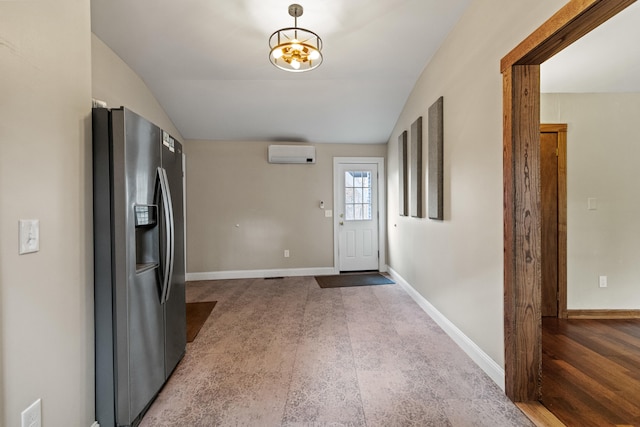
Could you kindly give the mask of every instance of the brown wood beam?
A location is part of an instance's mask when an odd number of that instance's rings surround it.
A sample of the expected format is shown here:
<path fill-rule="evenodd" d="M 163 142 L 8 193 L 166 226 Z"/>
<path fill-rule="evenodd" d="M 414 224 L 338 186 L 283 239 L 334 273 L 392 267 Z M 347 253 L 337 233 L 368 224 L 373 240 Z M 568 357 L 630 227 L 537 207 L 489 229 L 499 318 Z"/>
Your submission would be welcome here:
<path fill-rule="evenodd" d="M 634 2 L 636 0 L 572 0 L 501 60 L 501 69 L 503 76 L 503 120 L 504 238 L 505 390 L 508 397 L 517 402 L 538 400 L 540 395 L 541 351 L 540 231 L 539 163 L 539 65 L 570 44 Z"/>
<path fill-rule="evenodd" d="M 568 3 L 501 60 L 501 69 L 503 73 L 510 65 L 540 64 L 548 59 L 636 1 L 637 0 L 573 0 Z"/>
<path fill-rule="evenodd" d="M 509 185 L 511 192 L 508 198 L 505 193 L 505 309 L 505 315 L 509 311 L 509 317 L 505 316 L 505 370 L 512 374 L 506 377 L 505 384 L 507 395 L 515 401 L 537 400 L 540 392 L 541 347 L 534 344 L 541 341 L 541 313 L 540 309 L 541 281 L 540 255 L 541 251 L 540 224 L 539 145 L 540 111 L 539 95 L 540 73 L 538 65 L 512 66 L 511 73 L 505 73 L 505 91 L 511 92 L 512 103 L 504 106 L 511 112 L 510 138 L 505 140 L 504 152 L 511 154 L 505 160 L 505 186 Z"/>
<path fill-rule="evenodd" d="M 504 275 L 504 330 L 505 352 L 505 389 L 506 395 L 515 401 L 516 390 L 520 388 L 519 383 L 523 382 L 514 374 L 515 364 L 518 355 L 516 323 L 515 272 L 515 218 L 513 214 L 515 210 L 513 128 L 513 105 L 512 68 L 503 71 L 503 213 L 503 239 L 504 251 L 503 255 Z"/>

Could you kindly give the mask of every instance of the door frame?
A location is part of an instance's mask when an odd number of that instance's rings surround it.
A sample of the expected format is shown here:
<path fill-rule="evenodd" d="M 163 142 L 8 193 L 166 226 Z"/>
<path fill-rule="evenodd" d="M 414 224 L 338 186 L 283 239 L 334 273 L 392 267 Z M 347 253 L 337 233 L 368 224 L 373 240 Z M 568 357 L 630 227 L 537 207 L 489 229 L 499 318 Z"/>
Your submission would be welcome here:
<path fill-rule="evenodd" d="M 333 224 L 334 256 L 334 273 L 338 275 L 340 271 L 339 248 L 339 217 L 336 213 L 336 204 L 339 199 L 339 192 L 342 190 L 339 185 L 340 181 L 338 175 L 338 171 L 339 165 L 348 164 L 376 164 L 378 172 L 377 180 L 378 192 L 377 190 L 378 204 L 378 249 L 379 253 L 378 264 L 378 270 L 382 272 L 387 272 L 386 255 L 386 211 L 385 180 L 384 157 L 333 157 L 333 209 L 334 207 Z"/>
<path fill-rule="evenodd" d="M 570 0 L 567 4 L 531 34 L 501 60 L 500 69 L 503 76 L 503 148 L 504 264 L 504 331 L 505 353 L 505 393 L 513 402 L 533 402 L 539 400 L 541 393 L 542 346 L 541 335 L 540 202 L 539 178 L 540 110 L 540 64 L 547 60 L 637 0 Z"/>
<path fill-rule="evenodd" d="M 540 125 L 540 133 L 557 133 L 557 232 L 557 299 L 557 317 L 567 319 L 567 180 L 566 170 L 567 156 L 567 124 L 544 123 Z"/>

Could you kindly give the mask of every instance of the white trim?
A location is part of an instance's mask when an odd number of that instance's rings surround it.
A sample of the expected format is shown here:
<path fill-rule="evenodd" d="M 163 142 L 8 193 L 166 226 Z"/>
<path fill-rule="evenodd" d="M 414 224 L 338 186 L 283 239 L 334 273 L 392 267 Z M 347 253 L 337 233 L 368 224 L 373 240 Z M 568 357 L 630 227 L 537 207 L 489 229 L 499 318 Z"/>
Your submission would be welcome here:
<path fill-rule="evenodd" d="M 93 427 L 100 427 L 99 423 L 97 421 L 93 421 L 95 422 L 90 426 Z"/>
<path fill-rule="evenodd" d="M 186 281 L 212 280 L 231 279 L 265 278 L 276 277 L 310 276 L 321 275 L 331 275 L 339 273 L 332 267 L 319 267 L 317 268 L 304 268 L 282 269 L 249 270 L 227 271 L 203 272 L 194 272 L 186 273 Z"/>
<path fill-rule="evenodd" d="M 505 369 L 498 364 L 477 345 L 431 304 L 395 271 L 391 268 L 389 268 L 390 275 L 414 300 L 458 345 L 504 392 L 505 388 Z"/>
<path fill-rule="evenodd" d="M 378 210 L 379 214 L 378 223 L 378 244 L 379 256 L 378 269 L 383 272 L 386 271 L 386 202 L 385 189 L 386 177 L 383 157 L 333 157 L 333 177 L 334 181 L 333 185 L 334 193 L 333 199 L 334 213 L 334 268 L 338 273 L 340 268 L 339 255 L 339 250 L 338 227 L 339 218 L 336 214 L 335 205 L 339 199 L 339 189 L 337 183 L 339 181 L 336 176 L 339 164 L 377 164 L 378 174 Z"/>

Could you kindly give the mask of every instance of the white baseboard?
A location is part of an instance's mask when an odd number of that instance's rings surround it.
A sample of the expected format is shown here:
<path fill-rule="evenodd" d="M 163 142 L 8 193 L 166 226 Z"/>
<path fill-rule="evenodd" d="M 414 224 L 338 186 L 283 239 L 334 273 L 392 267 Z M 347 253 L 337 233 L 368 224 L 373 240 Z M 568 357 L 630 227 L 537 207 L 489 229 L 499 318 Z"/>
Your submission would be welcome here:
<path fill-rule="evenodd" d="M 479 347 L 420 294 L 396 272 L 391 268 L 389 268 L 390 275 L 416 302 L 461 348 L 504 392 L 505 388 L 505 375 L 504 368 L 498 364 Z"/>
<path fill-rule="evenodd" d="M 264 278 L 275 277 L 311 276 L 322 275 L 327 275 L 340 274 L 334 267 L 319 267 L 317 268 L 305 268 L 283 269 L 249 270 L 229 271 L 207 272 L 196 272 L 186 273 L 186 281 L 192 281 L 210 280 L 233 279 Z"/>
<path fill-rule="evenodd" d="M 100 427 L 99 423 L 96 421 L 90 426 L 93 427 Z"/>

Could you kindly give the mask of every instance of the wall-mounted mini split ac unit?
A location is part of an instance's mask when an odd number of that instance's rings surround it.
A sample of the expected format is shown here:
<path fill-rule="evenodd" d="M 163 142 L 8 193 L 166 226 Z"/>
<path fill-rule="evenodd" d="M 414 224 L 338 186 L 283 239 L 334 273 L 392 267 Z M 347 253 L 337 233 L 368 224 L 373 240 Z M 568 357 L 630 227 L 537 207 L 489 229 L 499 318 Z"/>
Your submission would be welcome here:
<path fill-rule="evenodd" d="M 315 146 L 303 145 L 270 145 L 268 148 L 268 163 L 291 164 L 314 164 L 316 161 L 316 153 Z"/>

